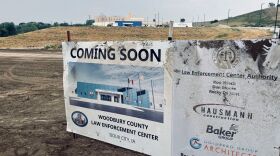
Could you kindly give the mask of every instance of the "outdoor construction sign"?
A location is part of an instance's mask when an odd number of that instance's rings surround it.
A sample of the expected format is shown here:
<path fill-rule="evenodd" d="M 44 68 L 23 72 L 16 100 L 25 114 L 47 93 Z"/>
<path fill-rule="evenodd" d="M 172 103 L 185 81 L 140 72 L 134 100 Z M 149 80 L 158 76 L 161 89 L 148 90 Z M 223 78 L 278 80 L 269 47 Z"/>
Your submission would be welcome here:
<path fill-rule="evenodd" d="M 63 43 L 64 70 L 64 90 L 67 124 L 67 131 L 82 135 L 146 154 L 158 156 L 273 156 L 279 156 L 280 136 L 280 84 L 279 80 L 280 72 L 279 64 L 280 58 L 280 49 L 279 40 L 246 40 L 242 41 L 142 41 L 110 42 L 69 42 Z"/>
<path fill-rule="evenodd" d="M 185 156 L 279 156 L 279 150 L 275 148 L 280 146 L 280 82 L 279 78 L 280 74 L 280 69 L 278 66 L 280 59 L 280 48 L 279 41 L 263 40 L 253 40 L 249 41 L 178 41 L 173 45 L 176 47 L 172 56 L 174 89 L 172 123 L 172 138 L 174 142 L 172 155 Z"/>
<path fill-rule="evenodd" d="M 68 131 L 86 136 L 129 149 L 148 154 L 155 155 L 162 155 L 165 153 L 170 153 L 171 148 L 161 148 L 164 147 L 171 147 L 170 120 L 171 120 L 170 113 L 165 110 L 172 110 L 166 104 L 166 92 L 164 80 L 166 79 L 164 67 L 166 50 L 170 46 L 164 42 L 87 42 L 77 43 L 69 42 L 63 44 L 64 66 L 64 85 L 66 106 L 67 128 Z"/>

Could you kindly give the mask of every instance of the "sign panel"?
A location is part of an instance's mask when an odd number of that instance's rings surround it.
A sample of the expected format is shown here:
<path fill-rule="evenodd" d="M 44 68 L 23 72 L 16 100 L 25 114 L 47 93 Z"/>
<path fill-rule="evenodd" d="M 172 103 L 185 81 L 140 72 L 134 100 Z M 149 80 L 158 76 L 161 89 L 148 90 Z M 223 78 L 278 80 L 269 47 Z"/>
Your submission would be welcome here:
<path fill-rule="evenodd" d="M 175 41 L 172 55 L 173 85 L 173 96 L 172 125 L 173 155 L 182 156 L 269 156 L 279 156 L 279 150 L 275 148 L 280 146 L 280 87 L 280 70 L 278 65 L 280 58 L 280 48 L 279 41 L 267 40 L 254 40 L 250 41 Z"/>
<path fill-rule="evenodd" d="M 63 43 L 64 73 L 64 90 L 67 124 L 67 131 L 97 139 L 102 141 L 150 155 L 171 155 L 171 128 L 170 126 L 171 116 L 170 112 L 171 108 L 171 98 L 169 98 L 171 91 L 166 91 L 165 79 L 171 82 L 170 76 L 166 72 L 163 66 L 165 62 L 165 56 L 169 46 L 169 42 L 134 42 L 80 42 L 76 43 L 72 42 Z"/>
<path fill-rule="evenodd" d="M 163 42 L 159 41 L 95 42 L 71 42 L 63 43 L 64 67 L 64 90 L 67 124 L 67 131 L 86 136 L 139 152 L 157 156 L 267 156 L 278 156 L 280 143 L 280 95 L 280 70 L 278 65 L 280 60 L 280 49 L 279 40 L 245 40 L 243 41 L 181 41 Z"/>

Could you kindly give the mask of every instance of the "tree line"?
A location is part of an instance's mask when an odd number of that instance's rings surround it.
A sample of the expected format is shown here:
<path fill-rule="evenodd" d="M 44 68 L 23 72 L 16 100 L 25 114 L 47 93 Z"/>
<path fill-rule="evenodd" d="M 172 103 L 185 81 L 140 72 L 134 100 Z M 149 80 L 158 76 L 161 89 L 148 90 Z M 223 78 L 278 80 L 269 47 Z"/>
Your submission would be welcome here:
<path fill-rule="evenodd" d="M 87 20 L 85 24 L 71 24 L 64 22 L 65 23 L 60 23 L 56 22 L 53 24 L 46 23 L 40 22 L 35 22 L 21 23 L 17 25 L 16 25 L 12 22 L 8 22 L 0 23 L 0 37 L 5 37 L 20 34 L 29 32 L 39 30 L 48 28 L 52 27 L 65 26 L 88 26 L 93 24 L 95 22 L 92 20 Z"/>

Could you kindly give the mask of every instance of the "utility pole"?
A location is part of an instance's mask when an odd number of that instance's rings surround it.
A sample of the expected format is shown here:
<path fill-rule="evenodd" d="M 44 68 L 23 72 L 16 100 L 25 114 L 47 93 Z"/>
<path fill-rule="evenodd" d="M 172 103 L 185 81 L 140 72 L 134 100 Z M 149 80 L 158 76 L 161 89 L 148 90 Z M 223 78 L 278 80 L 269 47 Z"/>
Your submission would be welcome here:
<path fill-rule="evenodd" d="M 227 25 L 229 25 L 230 12 L 230 9 L 228 9 L 228 14 Z"/>
<path fill-rule="evenodd" d="M 204 15 L 204 27 L 206 25 L 205 14 Z"/>
<path fill-rule="evenodd" d="M 278 1 L 276 7 L 277 8 L 276 11 L 276 16 L 275 23 L 274 34 L 276 34 L 276 30 L 278 17 L 278 8 L 280 4 L 279 5 L 279 0 Z M 280 38 L 280 34 L 279 32 L 279 36 Z"/>
<path fill-rule="evenodd" d="M 197 23 L 197 28 L 199 25 L 199 16 L 198 14 Z"/>
<path fill-rule="evenodd" d="M 158 11 L 158 25 L 160 24 L 159 21 L 160 23 L 159 13 Z"/>
<path fill-rule="evenodd" d="M 157 24 L 156 23 L 157 18 L 156 20 L 157 13 L 156 15 L 155 13 L 154 23 L 155 21 L 155 28 Z"/>
<path fill-rule="evenodd" d="M 261 26 L 261 21 L 262 17 L 263 5 L 266 3 L 262 3 L 261 6 L 260 14 L 259 21 L 259 26 Z"/>
<path fill-rule="evenodd" d="M 192 21 L 192 25 L 195 26 L 195 21 L 194 23 L 195 19 L 193 16 Z"/>

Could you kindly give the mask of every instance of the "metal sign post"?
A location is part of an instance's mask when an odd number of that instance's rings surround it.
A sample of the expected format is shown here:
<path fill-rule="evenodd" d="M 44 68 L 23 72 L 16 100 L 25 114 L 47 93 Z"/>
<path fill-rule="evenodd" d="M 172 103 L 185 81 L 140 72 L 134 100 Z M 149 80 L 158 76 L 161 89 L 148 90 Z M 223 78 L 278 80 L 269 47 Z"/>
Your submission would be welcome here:
<path fill-rule="evenodd" d="M 71 35 L 70 31 L 67 31 L 67 42 L 71 42 Z M 71 133 L 73 134 L 73 138 L 75 139 L 79 136 L 75 133 Z"/>
<path fill-rule="evenodd" d="M 71 36 L 70 31 L 67 31 L 67 41 L 70 42 L 71 40 Z"/>
<path fill-rule="evenodd" d="M 169 30 L 168 40 L 171 41 L 173 40 L 173 25 L 174 21 L 170 21 Z"/>
<path fill-rule="evenodd" d="M 274 148 L 279 150 L 279 156 L 280 156 L 280 146 L 278 147 L 274 147 Z"/>

